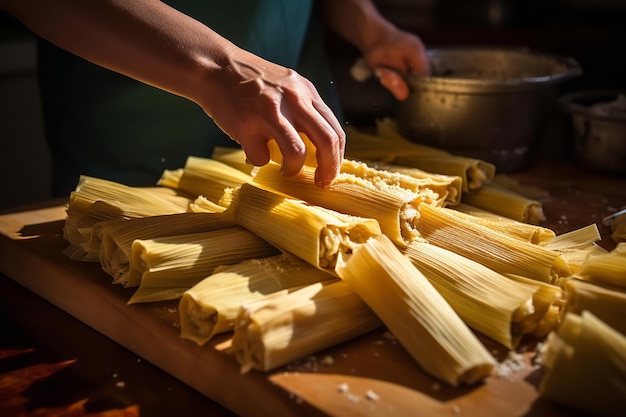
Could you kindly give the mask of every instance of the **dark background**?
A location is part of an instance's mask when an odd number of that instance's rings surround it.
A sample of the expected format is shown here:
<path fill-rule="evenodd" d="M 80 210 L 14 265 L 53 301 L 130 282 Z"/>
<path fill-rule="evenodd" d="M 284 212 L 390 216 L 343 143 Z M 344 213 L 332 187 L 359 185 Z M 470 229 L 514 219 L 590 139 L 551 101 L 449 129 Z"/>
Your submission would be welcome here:
<path fill-rule="evenodd" d="M 583 76 L 564 85 L 563 92 L 584 89 L 608 88 L 626 90 L 626 1 L 622 0 L 377 0 L 377 4 L 382 13 L 398 26 L 418 34 L 429 48 L 452 45 L 520 46 L 534 50 L 573 58 L 579 62 L 584 72 Z M 33 34 L 5 13 L 0 12 L 0 167 L 0 210 L 49 198 L 49 159 L 42 130 L 36 79 L 36 63 Z M 393 114 L 393 99 L 374 81 L 361 84 L 350 79 L 348 70 L 358 56 L 354 48 L 329 33 L 329 52 L 335 72 L 337 86 L 343 102 L 346 120 L 355 125 L 372 123 L 375 117 Z"/>

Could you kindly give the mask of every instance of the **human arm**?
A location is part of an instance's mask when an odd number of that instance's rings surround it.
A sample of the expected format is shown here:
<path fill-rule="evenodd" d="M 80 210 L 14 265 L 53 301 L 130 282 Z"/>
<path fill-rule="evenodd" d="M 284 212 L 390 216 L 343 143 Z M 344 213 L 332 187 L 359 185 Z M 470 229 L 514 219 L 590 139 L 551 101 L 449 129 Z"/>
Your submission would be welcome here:
<path fill-rule="evenodd" d="M 409 92 L 408 87 L 402 78 L 402 74 L 412 74 L 427 75 L 430 71 L 425 48 L 420 38 L 413 34 L 399 29 L 381 15 L 370 0 L 318 0 L 325 21 L 329 28 L 351 43 L 361 52 L 368 67 L 374 69 L 381 82 L 398 100 L 405 100 Z"/>
<path fill-rule="evenodd" d="M 57 0 L 53 2 L 44 0 L 0 0 L 0 6 L 45 39 L 85 59 L 148 84 L 189 99 L 196 103 L 232 138 L 241 144 L 250 163 L 261 166 L 269 161 L 267 142 L 271 137 L 276 140 L 283 155 L 283 171 L 285 175 L 293 175 L 299 172 L 305 158 L 306 148 L 298 132 L 306 133 L 317 149 L 318 169 L 316 173 L 316 184 L 326 186 L 337 174 L 343 157 L 345 134 L 331 110 L 325 105 L 313 85 L 294 71 L 267 61 L 238 47 L 203 24 L 157 0 Z"/>

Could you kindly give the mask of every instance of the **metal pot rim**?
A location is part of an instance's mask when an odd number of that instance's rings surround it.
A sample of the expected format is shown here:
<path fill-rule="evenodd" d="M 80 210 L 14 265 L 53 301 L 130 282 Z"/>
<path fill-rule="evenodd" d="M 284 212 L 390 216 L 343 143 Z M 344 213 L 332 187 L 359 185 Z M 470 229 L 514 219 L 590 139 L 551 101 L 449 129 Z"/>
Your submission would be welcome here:
<path fill-rule="evenodd" d="M 605 89 L 596 89 L 594 90 L 587 90 L 575 91 L 562 96 L 559 100 L 559 105 L 571 114 L 576 114 L 595 119 L 617 122 L 626 122 L 626 114 L 606 114 L 590 111 L 591 105 L 617 98 L 621 94 L 626 95 L 625 91 Z M 582 104 L 585 102 L 592 102 L 589 104 Z"/>
<path fill-rule="evenodd" d="M 414 89 L 441 89 L 450 88 L 481 89 L 481 88 L 510 90 L 511 89 L 528 88 L 561 82 L 582 75 L 582 69 L 576 61 L 571 58 L 536 52 L 526 48 L 486 47 L 466 46 L 435 49 L 429 49 L 427 53 L 431 61 L 431 67 L 439 56 L 458 54 L 507 54 L 525 58 L 535 58 L 554 63 L 555 68 L 562 68 L 562 70 L 550 74 L 524 77 L 486 78 L 474 78 L 458 77 L 446 75 L 442 76 L 434 75 L 426 76 L 410 75 L 406 76 L 407 83 Z"/>

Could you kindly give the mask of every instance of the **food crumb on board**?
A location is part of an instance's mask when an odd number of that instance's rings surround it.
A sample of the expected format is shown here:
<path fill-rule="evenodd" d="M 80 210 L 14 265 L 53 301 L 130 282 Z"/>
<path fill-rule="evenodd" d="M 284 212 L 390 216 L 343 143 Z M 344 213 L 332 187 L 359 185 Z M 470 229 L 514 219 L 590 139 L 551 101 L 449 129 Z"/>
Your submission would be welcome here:
<path fill-rule="evenodd" d="M 360 401 L 360 400 L 359 396 L 348 392 L 346 395 L 347 399 L 355 403 Z"/>
<path fill-rule="evenodd" d="M 313 355 L 307 357 L 293 362 L 293 363 L 289 364 L 287 368 L 291 371 L 317 372 L 319 368 L 317 357 Z"/>
<path fill-rule="evenodd" d="M 337 388 L 340 393 L 346 393 L 348 390 L 348 384 L 346 383 L 341 383 Z"/>
<path fill-rule="evenodd" d="M 319 359 L 314 355 L 312 355 L 307 357 L 293 362 L 286 367 L 290 371 L 294 371 L 315 372 L 319 371 L 320 366 L 332 366 L 334 363 L 334 358 L 330 355 L 326 355 Z"/>
<path fill-rule="evenodd" d="M 344 382 L 337 386 L 337 390 L 340 394 L 344 394 L 347 399 L 353 402 L 361 401 L 359 395 L 349 392 L 349 388 L 348 384 Z M 377 393 L 370 389 L 368 389 L 365 394 L 365 399 L 372 401 L 378 401 L 380 397 Z"/>
<path fill-rule="evenodd" d="M 347 399 L 353 402 L 358 402 L 361 398 L 356 394 L 351 393 L 347 383 L 343 382 L 337 386 L 337 393 L 344 394 Z M 377 393 L 370 389 L 365 392 L 365 398 L 371 401 L 377 401 L 381 398 Z"/>
<path fill-rule="evenodd" d="M 510 379 L 515 379 L 515 374 L 523 371 L 526 367 L 525 361 L 523 355 L 514 351 L 510 351 L 506 358 L 502 362 L 498 364 L 495 370 L 495 374 L 499 377 L 506 377 Z"/>
<path fill-rule="evenodd" d="M 395 344 L 397 343 L 397 339 L 396 338 L 390 331 L 386 331 L 383 335 L 384 338 L 389 341 L 393 344 Z"/>
<path fill-rule="evenodd" d="M 334 359 L 332 356 L 328 355 L 327 355 L 323 357 L 320 362 L 322 365 L 326 365 L 329 366 L 334 364 Z"/>
<path fill-rule="evenodd" d="M 359 400 L 359 396 L 349 392 L 349 388 L 347 383 L 341 383 L 337 388 L 337 389 L 339 393 L 344 395 L 347 399 L 353 402 L 358 402 Z"/>
<path fill-rule="evenodd" d="M 302 404 L 304 401 L 304 399 L 300 396 L 296 394 L 290 392 L 289 397 L 297 403 L 295 404 Z"/>
<path fill-rule="evenodd" d="M 460 406 L 458 405 L 453 405 L 452 408 L 452 412 L 455 414 L 460 414 L 461 410 Z"/>
<path fill-rule="evenodd" d="M 380 353 L 374 349 L 371 350 L 374 357 L 379 357 L 380 355 Z"/>
<path fill-rule="evenodd" d="M 366 397 L 368 400 L 377 401 L 379 398 L 378 394 L 371 390 L 367 390 L 366 395 Z"/>
<path fill-rule="evenodd" d="M 115 383 L 115 387 L 120 388 L 124 388 L 125 386 L 125 382 L 123 381 L 118 381 Z M 113 372 L 111 376 L 112 376 L 113 379 L 115 379 L 119 378 L 119 373 L 117 372 Z"/>

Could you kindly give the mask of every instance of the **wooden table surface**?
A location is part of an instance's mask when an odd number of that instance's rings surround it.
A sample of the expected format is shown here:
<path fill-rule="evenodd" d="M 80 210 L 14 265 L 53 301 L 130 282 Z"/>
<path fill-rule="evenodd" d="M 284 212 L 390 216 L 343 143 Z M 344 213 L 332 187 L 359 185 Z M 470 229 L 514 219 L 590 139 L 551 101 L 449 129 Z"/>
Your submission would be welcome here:
<path fill-rule="evenodd" d="M 75 288 L 49 289 L 70 283 L 55 276 L 61 271 L 93 271 L 94 264 L 72 262 L 57 269 L 47 266 L 40 268 L 36 256 L 33 265 L 25 265 L 22 248 L 37 247 L 36 241 L 19 243 L 20 251 L 11 252 L 18 243 L 6 236 L 0 237 L 0 323 L 3 330 L 0 336 L 0 414 L 7 417 L 16 414 L 2 382 L 16 375 L 32 375 L 39 364 L 59 365 L 60 369 L 35 381 L 16 395 L 31 409 L 66 407 L 88 399 L 87 410 L 119 410 L 120 415 L 173 416 L 202 415 L 218 416 L 241 415 L 275 415 L 271 407 L 296 415 L 371 415 L 353 403 L 348 406 L 327 399 L 336 394 L 336 385 L 349 380 L 357 388 L 361 377 L 377 382 L 379 390 L 395 400 L 398 409 L 419 405 L 437 415 L 462 414 L 467 416 L 505 410 L 512 416 L 572 415 L 570 412 L 536 398 L 536 375 L 530 369 L 522 375 L 524 381 L 491 381 L 476 389 L 449 390 L 445 387 L 433 391 L 433 381 L 411 368 L 411 363 L 398 346 L 383 342 L 383 333 L 379 331 L 348 344 L 329 350 L 336 363 L 327 369 L 300 369 L 296 372 L 282 371 L 268 374 L 236 375 L 236 367 L 228 357 L 219 357 L 226 363 L 215 364 L 225 377 L 206 381 L 188 376 L 203 369 L 191 369 L 177 375 L 176 366 L 167 365 L 177 359 L 155 347 L 137 349 L 132 343 L 121 343 L 114 329 L 97 322 L 87 325 L 81 315 L 90 308 L 79 301 L 47 296 L 64 293 L 76 298 Z M 547 219 L 544 225 L 560 234 L 596 222 L 604 236 L 603 245 L 610 248 L 609 229 L 600 224 L 602 218 L 626 206 L 626 178 L 592 173 L 571 165 L 542 163 L 510 175 L 525 184 L 539 186 L 550 193 L 543 203 Z M 182 350 L 181 362 L 196 363 L 198 352 L 204 352 L 170 334 L 163 338 L 170 348 Z M 35 218 L 19 231 L 23 234 L 60 230 L 62 220 L 38 223 Z M 175 304 L 170 304 L 155 315 L 170 317 L 175 311 Z M 90 282 L 98 287 L 107 276 L 101 271 Z M 202 394 L 217 393 L 217 399 L 223 406 Z M 58 201 L 53 202 L 51 212 L 59 215 Z M 22 221 L 29 208 L 18 209 Z M 52 248 L 63 248 L 57 236 Z M 1 215 L 5 226 L 14 218 Z M 125 311 L 111 317 L 132 317 Z M 375 357 L 381 359 L 380 366 L 371 364 Z M 116 290 L 111 290 L 111 301 L 118 297 Z M 192 352 L 189 359 L 184 356 L 189 347 Z M 29 270 L 28 278 L 23 279 L 23 270 Z M 230 384 L 217 391 L 215 385 Z M 41 270 L 41 276 L 30 278 L 34 273 Z M 486 395 L 490 406 L 482 406 Z M 150 317 L 145 324 L 152 326 Z"/>
<path fill-rule="evenodd" d="M 19 373 L 25 379 L 36 366 L 45 365 L 68 364 L 63 369 L 50 376 L 38 378 L 22 395 L 29 407 L 36 409 L 64 407 L 88 399 L 87 410 L 117 412 L 128 412 L 129 407 L 137 407 L 141 415 L 159 417 L 191 416 L 234 417 L 233 413 L 159 368 L 120 345 L 4 275 L 0 275 L 0 367 L 0 416 L 11 417 L 20 415 L 15 408 L 7 409 L 1 380 L 11 373 Z"/>

